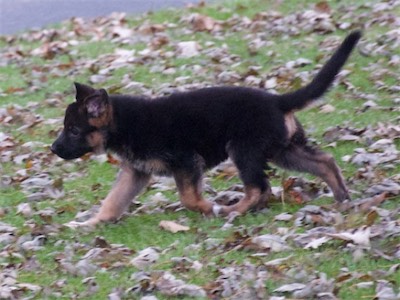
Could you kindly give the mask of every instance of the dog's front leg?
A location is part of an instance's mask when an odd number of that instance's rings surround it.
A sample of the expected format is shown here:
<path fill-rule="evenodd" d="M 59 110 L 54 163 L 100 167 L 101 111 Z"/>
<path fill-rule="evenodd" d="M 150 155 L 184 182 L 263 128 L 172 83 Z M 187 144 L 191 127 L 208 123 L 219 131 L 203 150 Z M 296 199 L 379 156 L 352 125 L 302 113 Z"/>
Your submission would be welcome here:
<path fill-rule="evenodd" d="M 114 221 L 120 218 L 129 205 L 131 201 L 148 183 L 151 175 L 136 170 L 127 166 L 122 166 L 121 170 L 115 183 L 108 195 L 103 201 L 99 211 L 95 216 L 84 222 L 79 222 L 73 221 L 66 224 L 66 226 L 74 228 L 84 226 L 94 226 L 101 222 L 107 222 Z"/>
<path fill-rule="evenodd" d="M 200 171 L 191 171 L 179 170 L 174 172 L 174 176 L 177 186 L 180 197 L 181 203 L 188 209 L 194 211 L 198 211 L 202 213 L 207 216 L 212 215 L 213 204 L 209 201 L 204 199 L 201 194 L 202 177 Z"/>

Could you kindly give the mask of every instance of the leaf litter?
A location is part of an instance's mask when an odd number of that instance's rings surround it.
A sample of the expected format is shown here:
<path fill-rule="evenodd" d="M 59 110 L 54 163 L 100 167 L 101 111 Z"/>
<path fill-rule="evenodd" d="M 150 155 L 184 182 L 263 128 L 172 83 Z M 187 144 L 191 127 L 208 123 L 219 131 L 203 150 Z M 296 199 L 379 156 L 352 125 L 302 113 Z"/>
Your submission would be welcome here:
<path fill-rule="evenodd" d="M 98 273 L 107 272 L 112 277 L 128 266 L 131 270 L 130 280 L 108 291 L 108 299 L 172 297 L 180 296 L 217 299 L 338 299 L 341 290 L 349 288 L 357 290 L 370 289 L 369 295 L 375 299 L 400 299 L 400 291 L 393 278 L 399 271 L 400 249 L 400 231 L 398 199 L 400 192 L 399 161 L 400 118 L 392 117 L 363 126 L 349 121 L 324 130 L 323 139 L 332 147 L 342 143 L 355 145 L 341 159 L 356 171 L 348 178 L 355 200 L 338 205 L 312 205 L 312 200 L 332 196 L 326 185 L 320 181 L 297 177 L 281 178 L 281 184 L 272 187 L 272 205 L 283 203 L 296 209 L 275 214 L 269 222 L 256 225 L 242 225 L 239 215 L 233 215 L 212 230 L 226 233 L 224 238 L 215 237 L 211 232 L 203 232 L 185 220 L 161 221 L 158 234 L 197 235 L 196 242 L 185 246 L 181 256 L 170 256 L 177 246 L 173 244 L 164 249 L 150 245 L 139 250 L 133 245 L 112 244 L 103 237 L 96 236 L 92 243 L 83 242 L 78 235 L 66 236 L 68 230 L 60 225 L 58 218 L 68 211 L 77 213 L 76 220 L 86 221 L 96 209 L 75 208 L 64 187 L 68 182 L 85 176 L 86 171 L 81 171 L 49 154 L 48 141 L 43 142 L 39 124 L 51 127 L 47 135 L 53 138 L 62 122 L 61 118 L 50 119 L 43 115 L 40 106 L 61 110 L 65 107 L 64 95 L 71 92 L 47 92 L 43 103 L 29 102 L 24 105 L 14 103 L 0 106 L 0 191 L 18 190 L 21 194 L 19 203 L 13 207 L 5 201 L 0 202 L 1 218 L 15 212 L 24 224 L 16 224 L 8 217 L 0 222 L 0 299 L 64 297 L 69 276 L 80 277 L 83 290 L 67 293 L 68 298 L 87 298 L 100 292 Z M 341 7 L 339 12 L 323 1 L 293 13 L 284 14 L 270 9 L 256 13 L 251 17 L 237 13 L 222 20 L 197 11 L 205 3 L 188 10 L 186 16 L 157 24 L 143 18 L 136 27 L 125 14 L 115 14 L 90 20 L 71 18 L 56 29 L 34 30 L 16 35 L 1 37 L 1 41 L 7 45 L 0 50 L 0 66 L 17 65 L 21 70 L 21 78 L 24 84 L 6 83 L 0 91 L 0 97 L 27 97 L 31 93 L 46 90 L 53 80 L 83 76 L 91 82 L 114 92 L 138 93 L 149 97 L 219 84 L 242 85 L 267 89 L 272 92 L 297 88 L 310 80 L 318 67 L 313 60 L 297 56 L 286 62 L 280 55 L 274 38 L 293 39 L 293 47 L 301 47 L 323 34 L 318 62 L 341 42 L 337 31 L 363 26 L 366 32 L 377 24 L 387 30 L 378 37 L 365 36 L 358 51 L 371 60 L 363 69 L 372 91 L 360 91 L 352 80 L 356 73 L 351 62 L 336 81 L 357 104 L 354 113 L 360 115 L 372 112 L 398 112 L 399 73 L 394 69 L 400 65 L 398 49 L 400 44 L 399 17 L 392 12 L 400 7 L 399 1 L 392 0 Z M 184 208 L 177 202 L 171 202 L 170 195 L 176 191 L 175 183 L 167 178 L 154 177 L 149 189 L 157 191 L 144 202 L 135 200 L 127 214 L 133 217 L 179 212 Z M 243 195 L 243 186 L 236 184 L 226 189 L 214 189 L 209 183 L 215 180 L 231 180 L 237 178 L 237 169 L 228 161 L 209 172 L 205 180 L 205 191 L 211 200 L 218 203 L 233 204 Z M 335 274 L 327 274 L 318 270 L 318 262 L 331 259 L 329 250 L 349 254 L 354 264 L 366 258 L 388 262 L 371 271 L 353 270 L 339 266 Z M 26 283 L 19 274 L 41 272 L 47 267 L 35 256 L 43 251 L 52 242 L 57 248 L 52 255 L 58 277 L 50 285 Z M 250 59 L 258 55 L 267 56 L 274 60 L 268 73 L 255 59 L 249 66 L 224 39 L 235 38 L 240 34 L 245 42 Z M 134 69 L 144 67 L 154 76 L 168 76 L 168 83 L 144 82 L 134 76 Z M 109 51 L 90 57 L 80 50 L 87 46 L 105 41 L 112 46 Z M 341 108 L 327 103 L 319 107 L 319 112 L 327 116 L 342 113 Z M 194 284 L 197 273 L 209 273 L 202 284 Z M 125 75 L 117 84 L 111 82 L 115 74 L 123 71 Z M 302 253 L 312 262 L 296 260 L 296 253 Z M 207 41 L 196 40 L 197 33 L 207 35 Z M 115 164 L 112 158 L 107 157 L 100 163 Z M 380 99 L 379 92 L 384 92 L 390 102 Z M 183 66 L 174 62 L 175 56 L 184 61 Z M 56 204 L 60 201 L 68 201 L 63 208 Z M 31 136 L 29 142 L 20 137 L 25 134 Z M 269 211 L 265 209 L 257 213 L 267 216 Z M 78 160 L 82 165 L 91 157 Z M 233 253 L 246 259 L 231 258 Z M 280 177 L 269 170 L 271 178 Z M 296 41 L 300 34 L 304 42 Z M 91 233 L 79 232 L 84 236 Z"/>

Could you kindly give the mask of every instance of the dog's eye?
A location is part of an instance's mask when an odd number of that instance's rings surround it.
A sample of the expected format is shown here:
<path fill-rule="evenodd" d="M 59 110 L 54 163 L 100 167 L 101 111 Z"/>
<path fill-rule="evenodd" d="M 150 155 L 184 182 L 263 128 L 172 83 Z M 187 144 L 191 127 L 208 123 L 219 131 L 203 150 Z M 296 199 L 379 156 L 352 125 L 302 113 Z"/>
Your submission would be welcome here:
<path fill-rule="evenodd" d="M 77 136 L 81 133 L 80 132 L 79 128 L 75 126 L 71 126 L 69 129 L 69 133 L 73 136 Z"/>

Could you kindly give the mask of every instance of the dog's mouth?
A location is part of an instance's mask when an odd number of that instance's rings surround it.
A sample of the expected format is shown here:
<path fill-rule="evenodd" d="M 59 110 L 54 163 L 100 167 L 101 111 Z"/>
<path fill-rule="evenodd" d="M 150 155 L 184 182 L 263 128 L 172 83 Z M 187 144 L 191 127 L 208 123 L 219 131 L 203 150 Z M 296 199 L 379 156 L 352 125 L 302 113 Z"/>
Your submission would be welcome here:
<path fill-rule="evenodd" d="M 61 144 L 53 143 L 50 149 L 52 153 L 58 156 L 63 159 L 67 160 L 71 160 L 79 158 L 83 156 L 87 153 L 92 151 L 93 150 L 88 148 L 82 149 L 84 148 L 73 150 L 75 151 L 71 151 L 60 145 Z"/>

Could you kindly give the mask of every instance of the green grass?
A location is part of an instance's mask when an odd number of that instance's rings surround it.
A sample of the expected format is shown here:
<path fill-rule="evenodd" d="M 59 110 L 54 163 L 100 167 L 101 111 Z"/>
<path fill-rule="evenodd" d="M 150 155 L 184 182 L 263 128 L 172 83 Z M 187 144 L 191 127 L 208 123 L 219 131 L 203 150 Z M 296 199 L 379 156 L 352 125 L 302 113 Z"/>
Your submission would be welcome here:
<path fill-rule="evenodd" d="M 281 226 L 300 233 L 305 231 L 305 227 L 296 227 L 294 222 L 274 222 L 274 216 L 284 212 L 295 214 L 305 205 L 301 204 L 274 202 L 266 213 L 250 213 L 235 220 L 231 229 L 220 230 L 225 221 L 221 218 L 207 219 L 197 213 L 186 211 L 144 214 L 133 217 L 124 217 L 116 224 L 101 225 L 92 232 L 82 232 L 63 227 L 55 234 L 46 234 L 47 240 L 42 250 L 24 253 L 21 257 L 0 256 L 0 266 L 18 268 L 18 282 L 33 283 L 61 293 L 57 295 L 38 294 L 34 299 L 69 299 L 78 297 L 82 299 L 105 299 L 115 286 L 123 290 L 134 286 L 130 276 L 139 270 L 128 264 L 133 255 L 118 258 L 125 263 L 116 270 L 105 267 L 93 274 L 99 289 L 94 295 L 81 296 L 87 287 L 81 282 L 85 277 L 68 274 L 59 266 L 56 257 L 62 256 L 66 245 L 78 245 L 73 257 L 75 263 L 92 248 L 94 237 L 102 236 L 108 243 L 122 244 L 135 253 L 147 247 L 170 248 L 150 270 L 167 270 L 190 283 L 206 286 L 216 280 L 220 268 L 250 262 L 258 266 L 269 260 L 293 255 L 290 260 L 270 271 L 272 275 L 265 283 L 268 295 L 274 295 L 273 290 L 281 286 L 288 270 L 298 268 L 312 274 L 323 272 L 330 278 L 337 278 L 346 267 L 349 272 L 359 272 L 361 277 L 334 284 L 340 299 L 373 299 L 376 288 L 358 289 L 353 285 L 359 282 L 371 280 L 371 271 L 388 269 L 399 260 L 390 262 L 367 253 L 363 260 L 355 262 L 351 254 L 343 250 L 344 242 L 331 241 L 317 250 L 303 250 L 296 248 L 280 253 L 269 253 L 267 257 L 257 258 L 250 256 L 257 251 L 228 247 L 228 242 L 258 234 L 277 233 Z M 79 43 L 68 47 L 70 52 L 51 59 L 30 56 L 29 52 L 43 45 L 41 41 L 28 41 L 18 36 L 12 42 L 0 36 L 0 53 L 14 52 L 17 46 L 25 55 L 0 66 L 0 109 L 17 110 L 11 123 L 0 123 L 0 131 L 13 137 L 15 145 L 11 150 L 18 154 L 22 154 L 22 144 L 31 141 L 39 141 L 46 144 L 32 150 L 32 157 L 40 156 L 39 165 L 26 170 L 27 164 L 17 165 L 12 162 L 1 162 L 0 175 L 12 179 L 12 185 L 0 188 L 0 207 L 8 212 L 0 217 L 0 221 L 18 227 L 17 236 L 31 233 L 34 226 L 34 235 L 41 233 L 49 222 L 37 214 L 30 221 L 15 212 L 19 203 L 26 203 L 26 195 L 20 186 L 22 179 L 42 173 L 49 173 L 53 179 L 63 181 L 65 196 L 60 199 L 30 203 L 35 212 L 50 207 L 56 211 L 50 224 L 62 224 L 72 220 L 78 211 L 87 210 L 106 196 L 116 175 L 117 167 L 93 160 L 69 162 L 57 161 L 49 154 L 49 146 L 62 123 L 35 126 L 28 130 L 20 130 L 26 121 L 18 118 L 27 112 L 40 115 L 46 120 L 62 117 L 65 106 L 73 100 L 73 81 L 88 83 L 90 76 L 99 72 L 96 68 L 67 66 L 71 63 L 95 60 L 120 48 L 141 51 L 149 45 L 142 41 L 126 44 L 105 39 L 93 41 L 90 34 L 78 37 Z M 166 27 L 165 32 L 171 43 L 161 47 L 160 52 L 174 51 L 173 42 L 196 40 L 204 49 L 209 41 L 217 47 L 227 44 L 228 53 L 240 57 L 240 65 L 219 65 L 204 55 L 188 59 L 161 56 L 143 63 L 134 63 L 112 71 L 103 85 L 123 93 L 122 78 L 128 73 L 134 81 L 142 82 L 146 88 L 157 92 L 162 84 L 172 83 L 178 76 L 189 76 L 192 83 L 212 83 L 221 70 L 235 71 L 244 75 L 250 66 L 260 66 L 259 76 L 263 78 L 278 67 L 299 57 L 311 59 L 313 64 L 295 71 L 308 71 L 331 54 L 319 51 L 318 45 L 332 36 L 344 37 L 348 31 L 338 30 L 330 34 L 303 32 L 289 39 L 263 32 L 273 44 L 260 49 L 256 55 L 249 53 L 247 43 L 255 36 L 248 27 L 235 32 L 225 27 L 217 36 L 207 32 L 187 33 L 182 18 L 194 13 L 200 13 L 222 21 L 237 15 L 253 19 L 260 12 L 277 11 L 284 15 L 311 9 L 316 1 L 292 0 L 274 3 L 265 0 L 249 1 L 235 0 L 182 10 L 167 10 L 127 18 L 131 28 L 137 28 L 143 24 L 166 24 L 177 23 L 176 27 Z M 310 135 L 323 147 L 327 145 L 322 136 L 327 128 L 334 126 L 362 127 L 375 125 L 379 122 L 398 124 L 398 111 L 362 109 L 364 101 L 341 85 L 333 88 L 320 103 L 334 105 L 335 111 L 328 114 L 321 113 L 318 106 L 298 113 L 299 118 Z M 377 61 L 375 57 L 366 57 L 355 53 L 345 68 L 352 72 L 347 78 L 359 91 L 376 95 L 378 105 L 387 108 L 393 107 L 393 100 L 396 96 L 385 90 L 377 90 L 371 72 L 364 70 Z M 366 147 L 365 143 L 339 142 L 326 150 L 334 155 L 347 179 L 353 178 L 359 167 L 341 161 L 342 157 L 353 153 L 355 148 Z M 174 270 L 170 257 L 185 256 L 204 264 L 203 270 L 182 272 Z M 184 220 L 191 229 L 189 232 L 174 234 L 160 230 L 158 225 L 161 220 Z M 229 179 L 208 176 L 210 185 L 217 191 L 224 190 L 241 181 L 236 177 Z M 365 40 L 374 41 L 394 25 L 372 25 L 365 32 Z M 371 9 L 363 5 L 366 1 L 358 0 L 351 4 L 361 18 L 354 23 L 362 25 Z M 342 21 L 342 8 L 349 5 L 342 1 L 327 1 L 333 11 L 333 19 Z M 309 175 L 278 171 L 271 179 L 272 186 L 279 186 L 283 179 L 291 175 L 313 178 Z M 365 214 L 345 215 L 348 227 L 365 224 Z M 393 170 L 385 171 L 383 166 L 376 166 L 375 171 L 385 177 L 400 173 L 400 165 L 396 162 Z M 176 73 L 168 75 L 150 71 L 151 67 L 161 65 L 176 68 Z M 350 188 L 362 193 L 372 181 L 350 181 Z M 223 241 L 214 249 L 206 249 L 203 241 L 209 238 Z M 395 210 L 398 206 L 398 195 L 383 204 L 383 208 Z M 393 249 L 399 241 L 394 238 L 383 241 L 382 249 Z M 24 266 L 31 257 L 40 262 L 37 270 L 29 270 Z M 387 73 L 381 80 L 388 86 L 397 85 L 397 79 Z M 149 189 L 138 198 L 144 203 L 159 190 Z M 388 58 L 380 57 L 379 64 L 394 73 L 399 70 L 388 65 Z M 384 278 L 400 286 L 400 276 L 398 272 Z M 6 249 L 0 244 L 0 251 L 19 252 L 18 244 L 13 243 Z M 173 202 L 179 200 L 174 190 L 162 194 Z M 195 64 L 205 68 L 206 74 L 196 74 L 191 70 Z M 324 198 L 311 202 L 316 205 L 330 205 L 331 199 Z M 292 89 L 297 82 L 286 82 L 280 93 Z M 20 105 L 22 109 L 31 102 L 40 104 L 27 110 L 18 111 Z M 54 107 L 45 100 L 58 98 L 61 102 Z M 191 244 L 201 244 L 199 249 L 186 250 Z M 57 288 L 53 283 L 65 279 L 66 283 Z M 72 29 L 72 24 L 56 26 Z M 275 53 L 271 56 L 266 55 L 270 49 Z M 158 294 L 159 300 L 169 298 Z M 397 6 L 392 13 L 400 13 Z M 400 55 L 399 48 L 392 55 Z M 76 172 L 80 177 L 73 177 Z"/>

